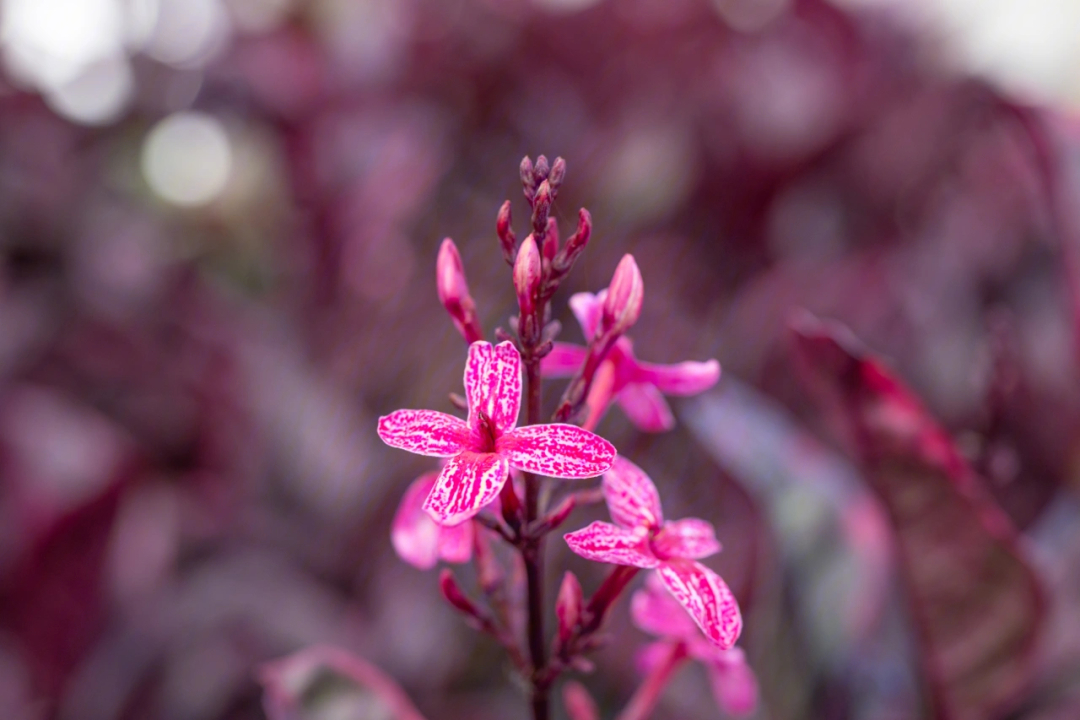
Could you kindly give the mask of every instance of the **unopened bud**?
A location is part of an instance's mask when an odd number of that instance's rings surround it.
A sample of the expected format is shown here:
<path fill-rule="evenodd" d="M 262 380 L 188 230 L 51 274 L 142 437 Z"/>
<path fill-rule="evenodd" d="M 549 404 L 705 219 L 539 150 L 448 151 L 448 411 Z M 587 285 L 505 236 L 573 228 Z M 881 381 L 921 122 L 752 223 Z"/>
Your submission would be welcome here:
<path fill-rule="evenodd" d="M 617 267 L 607 291 L 602 310 L 601 332 L 617 335 L 621 335 L 635 323 L 640 315 L 643 301 L 643 283 L 640 271 L 632 255 L 625 254 Z"/>
<path fill-rule="evenodd" d="M 542 154 L 537 157 L 533 172 L 534 183 L 538 184 L 543 181 L 548 179 L 550 171 L 550 166 L 548 160 L 545 155 Z"/>
<path fill-rule="evenodd" d="M 531 159 L 526 155 L 521 162 L 520 167 L 520 177 L 523 187 L 524 194 L 529 203 L 532 204 L 537 182 L 534 179 L 534 168 Z"/>
<path fill-rule="evenodd" d="M 541 258 L 534 237 L 530 234 L 523 242 L 519 250 L 515 264 L 513 278 L 522 318 L 528 318 L 535 314 L 535 301 L 542 278 Z"/>
<path fill-rule="evenodd" d="M 543 240 L 542 249 L 542 258 L 550 264 L 557 254 L 559 247 L 559 232 L 557 223 L 555 218 L 549 217 L 547 221 L 547 225 Z"/>
<path fill-rule="evenodd" d="M 578 224 L 575 232 L 567 241 L 560 254 L 552 264 L 562 273 L 568 272 L 587 245 L 591 236 L 592 226 L 591 214 L 583 207 L 579 212 Z"/>
<path fill-rule="evenodd" d="M 538 237 L 543 238 L 546 233 L 549 216 L 553 200 L 553 195 L 548 181 L 544 180 L 539 185 L 536 190 L 533 200 L 532 225 L 534 234 Z"/>
<path fill-rule="evenodd" d="M 558 156 L 552 165 L 548 178 L 548 180 L 553 192 L 557 193 L 565 178 L 566 172 L 566 161 L 562 158 Z"/>
<path fill-rule="evenodd" d="M 497 234 L 504 257 L 508 263 L 512 266 L 514 262 L 517 239 L 511 227 L 511 203 L 508 199 L 501 207 L 497 215 L 496 228 Z"/>
<path fill-rule="evenodd" d="M 483 339 L 483 335 L 477 316 L 474 302 L 470 295 L 460 255 L 454 243 L 449 237 L 442 241 L 437 260 L 437 291 L 439 298 L 458 330 L 468 343 Z"/>
<path fill-rule="evenodd" d="M 558 626 L 558 639 L 563 646 L 568 642 L 579 625 L 583 603 L 583 593 L 579 582 L 572 572 L 567 571 L 564 575 L 558 594 L 556 602 L 556 611 Z"/>
<path fill-rule="evenodd" d="M 440 574 L 439 583 L 440 589 L 445 599 L 456 609 L 471 619 L 478 621 L 483 617 L 483 613 L 464 593 L 458 585 L 454 576 L 448 568 L 444 568 Z"/>

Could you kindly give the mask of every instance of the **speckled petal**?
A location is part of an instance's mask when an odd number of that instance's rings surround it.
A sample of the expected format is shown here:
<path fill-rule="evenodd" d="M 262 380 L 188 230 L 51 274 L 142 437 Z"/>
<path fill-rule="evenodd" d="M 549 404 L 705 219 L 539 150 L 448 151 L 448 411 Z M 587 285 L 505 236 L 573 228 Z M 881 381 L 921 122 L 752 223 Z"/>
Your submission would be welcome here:
<path fill-rule="evenodd" d="M 399 410 L 380 418 L 378 424 L 378 435 L 387 445 L 417 454 L 436 457 L 452 457 L 462 451 L 469 433 L 467 425 L 461 419 L 444 413 L 428 410 Z"/>
<path fill-rule="evenodd" d="M 602 484 L 602 489 L 612 518 L 618 525 L 629 528 L 638 527 L 659 527 L 663 522 L 663 515 L 657 489 L 651 479 L 638 466 L 619 456 L 605 475 Z"/>
<path fill-rule="evenodd" d="M 652 547 L 657 556 L 663 559 L 701 559 L 715 554 L 721 550 L 721 546 L 715 535 L 712 524 L 696 518 L 688 518 L 681 520 L 665 523 L 652 542 Z"/>
<path fill-rule="evenodd" d="M 516 425 L 520 406 L 522 386 L 520 355 L 511 342 L 507 341 L 494 346 L 484 341 L 478 341 L 470 345 L 464 376 L 464 383 L 469 410 L 469 427 L 477 430 L 481 411 L 493 421 L 498 434 L 512 430 Z"/>
<path fill-rule="evenodd" d="M 666 589 L 656 573 L 650 573 L 643 589 L 634 592 L 631 599 L 631 617 L 635 626 L 646 632 L 659 637 L 680 640 L 703 638 L 697 626 Z"/>
<path fill-rule="evenodd" d="M 715 645 L 724 649 L 732 647 L 741 633 L 742 621 L 737 602 L 727 585 L 716 573 L 696 561 L 666 561 L 657 568 L 657 572 L 666 587 L 689 614 L 709 640 Z"/>
<path fill-rule="evenodd" d="M 589 431 L 570 424 L 545 424 L 519 428 L 500 438 L 497 443 L 497 451 L 509 460 L 510 465 L 518 469 L 551 477 L 569 479 L 580 479 L 600 475 L 610 468 L 616 456 L 616 450 L 611 443 Z"/>
<path fill-rule="evenodd" d="M 423 509 L 441 525 L 451 526 L 459 524 L 477 514 L 480 509 L 496 498 L 507 479 L 509 470 L 506 460 L 496 454 L 465 451 L 450 460 L 440 474 L 434 487 L 424 503 Z"/>
<path fill-rule="evenodd" d="M 593 561 L 644 568 L 654 568 L 660 563 L 648 549 L 643 536 L 626 529 L 617 527 L 611 524 L 597 521 L 582 529 L 565 535 L 564 538 L 572 551 L 581 556 Z"/>

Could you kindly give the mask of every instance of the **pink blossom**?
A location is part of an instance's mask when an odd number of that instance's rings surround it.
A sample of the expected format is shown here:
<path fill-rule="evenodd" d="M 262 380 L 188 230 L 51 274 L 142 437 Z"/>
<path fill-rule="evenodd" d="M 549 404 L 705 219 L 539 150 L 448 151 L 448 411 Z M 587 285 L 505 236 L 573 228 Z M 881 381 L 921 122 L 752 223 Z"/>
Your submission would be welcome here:
<path fill-rule="evenodd" d="M 582 428 L 565 424 L 536 425 L 516 428 L 522 389 L 520 354 L 509 341 L 493 346 L 482 340 L 470 345 L 464 377 L 468 414 L 467 421 L 441 412 L 428 410 L 399 410 L 379 419 L 378 435 L 390 446 L 423 455 L 448 458 L 422 508 L 443 525 L 456 525 L 471 517 L 496 498 L 507 480 L 510 468 L 557 478 L 576 479 L 592 477 L 609 470 L 616 454 L 615 448 L 606 440 Z"/>
<path fill-rule="evenodd" d="M 589 412 L 585 427 L 595 427 L 611 401 L 617 402 L 635 426 L 646 432 L 669 431 L 674 425 L 674 416 L 662 394 L 681 396 L 698 394 L 713 386 L 720 377 L 720 365 L 714 358 L 705 362 L 689 361 L 667 365 L 642 362 L 635 357 L 631 340 L 623 336 L 617 340 L 596 372 L 587 401 Z M 570 307 L 578 320 L 587 339 L 592 340 L 600 330 L 608 289 L 597 294 L 579 293 L 570 298 Z M 552 352 L 542 360 L 541 373 L 547 377 L 570 377 L 584 362 L 588 351 L 583 347 L 566 343 L 555 343 Z"/>
<path fill-rule="evenodd" d="M 737 603 L 729 588 L 715 572 L 695 561 L 719 552 L 720 547 L 711 524 L 696 518 L 665 522 L 655 484 L 641 469 L 623 458 L 618 458 L 603 479 L 603 492 L 614 523 L 597 522 L 564 537 L 574 553 L 591 560 L 656 570 L 659 579 L 714 645 L 726 649 L 734 645 L 741 631 L 742 621 Z"/>
<path fill-rule="evenodd" d="M 474 525 L 469 522 L 450 527 L 437 524 L 423 509 L 424 500 L 434 487 L 439 473 L 431 472 L 421 476 L 411 483 L 402 499 L 392 523 L 391 540 L 393 547 L 402 560 L 420 569 L 430 569 L 440 560 L 453 563 L 467 563 L 472 556 Z"/>
<path fill-rule="evenodd" d="M 634 593 L 631 602 L 631 615 L 634 623 L 639 629 L 662 638 L 644 649 L 638 659 L 647 673 L 658 659 L 665 656 L 673 643 L 682 643 L 691 657 L 705 665 L 716 701 L 721 710 L 732 716 L 745 716 L 753 713 L 758 703 L 758 684 L 753 671 L 747 663 L 743 649 L 736 647 L 720 649 L 704 637 L 698 628 L 681 609 L 669 593 L 664 590 L 660 579 L 653 575 L 648 578 L 645 588 Z"/>

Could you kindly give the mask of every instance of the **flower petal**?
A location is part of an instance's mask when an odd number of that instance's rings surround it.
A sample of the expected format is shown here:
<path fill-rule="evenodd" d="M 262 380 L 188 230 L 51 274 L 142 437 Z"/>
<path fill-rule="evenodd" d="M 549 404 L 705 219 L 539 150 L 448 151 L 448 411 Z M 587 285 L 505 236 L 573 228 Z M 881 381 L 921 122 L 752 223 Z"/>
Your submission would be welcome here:
<path fill-rule="evenodd" d="M 484 341 L 478 341 L 470 345 L 464 376 L 464 382 L 469 410 L 468 426 L 476 430 L 479 425 L 479 413 L 482 412 L 493 421 L 498 434 L 510 431 L 516 426 L 520 405 L 522 384 L 520 355 L 511 342 L 507 341 L 494 346 Z"/>
<path fill-rule="evenodd" d="M 734 645 L 742 629 L 742 621 L 737 602 L 727 585 L 715 572 L 697 562 L 689 561 L 670 561 L 662 563 L 656 571 L 667 588 L 698 625 L 708 639 L 720 648 L 727 649 Z"/>
<path fill-rule="evenodd" d="M 550 353 L 541 359 L 541 376 L 549 378 L 571 377 L 581 368 L 587 355 L 587 350 L 583 347 L 567 343 L 555 342 Z"/>
<path fill-rule="evenodd" d="M 755 674 L 745 659 L 745 655 L 740 648 L 735 647 L 725 652 L 707 666 L 711 685 L 716 702 L 722 711 L 734 717 L 747 717 L 755 712 L 758 702 L 759 690 Z"/>
<path fill-rule="evenodd" d="M 663 522 L 663 515 L 657 489 L 651 479 L 637 466 L 624 458 L 618 457 L 603 478 L 602 489 L 610 514 L 615 523 L 623 527 L 630 528 L 642 526 L 651 528 L 660 526 Z"/>
<path fill-rule="evenodd" d="M 646 632 L 659 637 L 679 640 L 696 639 L 703 639 L 698 627 L 664 587 L 657 574 L 651 572 L 646 581 L 645 588 L 635 592 L 631 599 L 631 617 L 635 626 Z"/>
<path fill-rule="evenodd" d="M 670 407 L 660 392 L 652 384 L 638 383 L 632 383 L 625 386 L 618 394 L 617 401 L 630 421 L 639 429 L 645 432 L 664 432 L 672 429 L 675 425 L 675 420 Z"/>
<path fill-rule="evenodd" d="M 433 472 L 421 476 L 412 482 L 406 491 L 392 521 L 391 540 L 393 547 L 402 560 L 420 569 L 429 569 L 435 566 L 439 557 L 439 539 L 441 527 L 423 511 L 423 503 L 435 483 L 438 474 Z"/>
<path fill-rule="evenodd" d="M 378 435 L 387 445 L 421 455 L 437 457 L 452 457 L 463 450 L 468 434 L 468 428 L 464 421 L 449 414 L 428 410 L 400 410 L 379 418 Z"/>
<path fill-rule="evenodd" d="M 596 294 L 585 292 L 577 293 L 571 296 L 568 303 L 572 311 L 579 323 L 586 341 L 591 341 L 594 337 L 599 326 L 602 315 L 602 310 L 607 291 L 605 289 Z"/>
<path fill-rule="evenodd" d="M 441 526 L 438 544 L 439 559 L 449 563 L 465 563 L 470 561 L 473 553 L 475 528 L 473 522 L 465 522 L 452 526 Z"/>
<path fill-rule="evenodd" d="M 509 460 L 510 465 L 518 469 L 556 478 L 578 479 L 596 476 L 607 471 L 616 457 L 616 450 L 611 443 L 589 431 L 570 424 L 542 424 L 519 428 L 497 440 L 497 451 Z"/>
<path fill-rule="evenodd" d="M 585 528 L 565 535 L 564 538 L 572 551 L 581 556 L 593 561 L 644 568 L 656 568 L 660 562 L 649 552 L 643 536 L 626 529 L 617 527 L 608 523 L 596 521 Z"/>
<path fill-rule="evenodd" d="M 704 362 L 689 361 L 668 365 L 639 362 L 635 378 L 635 382 L 642 382 L 654 385 L 664 394 L 682 396 L 694 395 L 703 392 L 716 384 L 719 379 L 721 370 L 717 360 L 713 359 Z"/>
<path fill-rule="evenodd" d="M 449 461 L 440 474 L 434 487 L 424 503 L 423 509 L 444 527 L 456 525 L 475 515 L 483 507 L 496 498 L 506 481 L 509 470 L 506 460 L 496 454 L 465 451 Z"/>
<path fill-rule="evenodd" d="M 652 549 L 661 559 L 701 559 L 717 553 L 722 549 L 716 537 L 712 524 L 694 517 L 666 523 L 652 541 Z"/>

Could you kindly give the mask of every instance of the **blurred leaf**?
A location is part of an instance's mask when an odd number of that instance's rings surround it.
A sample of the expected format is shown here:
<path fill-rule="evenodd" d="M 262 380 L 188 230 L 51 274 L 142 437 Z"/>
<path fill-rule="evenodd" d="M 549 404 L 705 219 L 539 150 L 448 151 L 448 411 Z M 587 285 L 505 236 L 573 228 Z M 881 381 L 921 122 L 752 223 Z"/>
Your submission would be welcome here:
<path fill-rule="evenodd" d="M 264 706 L 271 720 L 425 720 L 395 681 L 372 664 L 343 650 L 327 646 L 314 646 L 263 666 L 259 677 L 265 689 Z"/>
<path fill-rule="evenodd" d="M 855 345 L 846 329 L 807 318 L 795 324 L 796 352 L 811 387 L 821 392 L 840 430 L 883 501 L 896 528 L 898 551 L 912 611 L 922 639 L 923 666 L 936 718 L 975 720 L 998 717 L 1019 699 L 1031 679 L 1035 641 L 1044 622 L 1045 598 L 1034 572 L 1019 550 L 1017 534 L 1004 514 L 994 505 L 950 439 L 911 393 L 879 361 L 852 349 Z"/>

